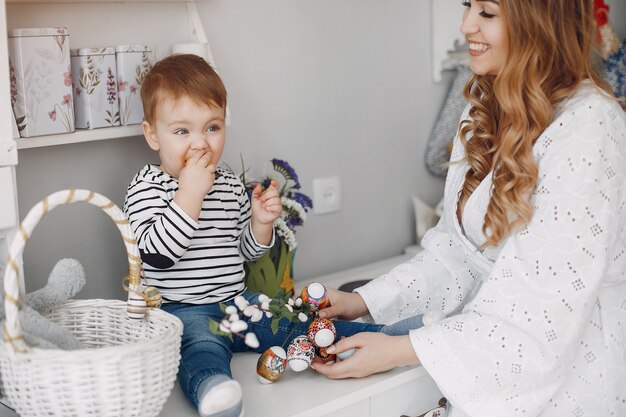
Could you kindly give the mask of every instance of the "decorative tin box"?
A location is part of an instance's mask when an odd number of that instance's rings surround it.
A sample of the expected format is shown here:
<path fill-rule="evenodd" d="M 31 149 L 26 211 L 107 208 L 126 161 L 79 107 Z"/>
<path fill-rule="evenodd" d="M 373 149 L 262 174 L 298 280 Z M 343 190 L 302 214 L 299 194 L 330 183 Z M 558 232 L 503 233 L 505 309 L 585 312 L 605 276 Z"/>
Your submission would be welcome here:
<path fill-rule="evenodd" d="M 140 91 L 143 80 L 151 68 L 150 57 L 150 48 L 146 45 L 123 45 L 115 47 L 116 55 L 118 83 L 118 93 L 121 125 L 127 125 L 138 124 L 142 122 L 144 117 L 140 94 Z"/>
<path fill-rule="evenodd" d="M 71 57 L 72 79 L 75 107 L 75 120 L 76 128 L 87 129 L 116 126 L 120 126 L 120 116 L 117 95 L 117 76 L 115 50 L 112 46 L 103 48 L 92 48 L 72 49 L 70 53 Z"/>
<path fill-rule="evenodd" d="M 10 31 L 8 41 L 11 83 L 11 101 L 21 137 L 25 137 L 70 132 L 74 132 L 74 118 L 69 43 L 69 34 L 67 28 L 23 28 Z"/>

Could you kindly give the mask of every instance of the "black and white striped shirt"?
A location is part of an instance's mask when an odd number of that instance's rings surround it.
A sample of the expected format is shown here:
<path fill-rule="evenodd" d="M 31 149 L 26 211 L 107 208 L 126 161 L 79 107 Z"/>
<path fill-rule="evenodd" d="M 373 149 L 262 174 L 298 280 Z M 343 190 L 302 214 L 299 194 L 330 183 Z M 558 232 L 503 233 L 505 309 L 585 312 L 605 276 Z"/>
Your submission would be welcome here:
<path fill-rule="evenodd" d="M 172 201 L 178 187 L 178 180 L 163 172 L 156 165 L 146 165 L 132 180 L 127 190 L 124 209 L 137 240 L 147 282 L 161 291 L 164 302 L 177 302 L 197 304 L 215 303 L 232 298 L 245 290 L 243 262 L 261 257 L 270 246 L 261 245 L 255 239 L 250 228 L 251 207 L 243 184 L 231 171 L 218 167 L 214 184 L 204 199 L 201 212 L 197 223 Z"/>

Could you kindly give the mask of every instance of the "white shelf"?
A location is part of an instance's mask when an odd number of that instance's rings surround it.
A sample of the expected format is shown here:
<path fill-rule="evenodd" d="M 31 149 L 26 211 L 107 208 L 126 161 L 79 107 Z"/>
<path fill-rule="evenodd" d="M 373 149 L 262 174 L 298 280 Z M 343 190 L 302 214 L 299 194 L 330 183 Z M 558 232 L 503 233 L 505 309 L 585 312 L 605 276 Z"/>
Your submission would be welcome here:
<path fill-rule="evenodd" d="M 71 133 L 49 135 L 25 138 L 20 138 L 16 140 L 18 149 L 24 149 L 41 147 L 68 144 L 87 142 L 127 137 L 140 136 L 144 135 L 140 125 L 125 126 L 95 129 L 91 130 L 77 130 Z"/>
<path fill-rule="evenodd" d="M 166 3 L 186 3 L 190 1 L 196 1 L 194 0 L 6 0 L 6 3 L 21 4 L 51 4 L 74 3 L 86 3 L 84 4 L 93 3 Z"/>
<path fill-rule="evenodd" d="M 180 39 L 186 39 L 191 42 L 197 42 L 206 44 L 207 57 L 210 63 L 215 67 L 215 62 L 196 5 L 195 1 L 183 0 L 5 0 L 5 2 L 25 6 L 20 8 L 21 16 L 29 16 L 29 9 L 34 8 L 41 10 L 72 10 L 72 16 L 67 20 L 67 16 L 51 13 L 50 21 L 62 21 L 73 22 L 78 19 L 79 13 L 76 9 L 80 4 L 80 10 L 86 9 L 97 12 L 102 3 L 112 3 L 129 5 L 134 3 L 145 4 L 144 9 L 161 9 L 160 4 L 171 3 L 175 5 L 167 10 L 177 9 L 175 15 L 177 19 L 184 16 L 187 18 L 186 24 L 176 25 L 187 30 L 171 33 L 170 36 Z M 20 138 L 8 145 L 14 150 L 15 146 L 18 150 L 25 149 L 96 141 L 127 137 L 144 136 L 140 125 L 126 126 L 88 130 L 81 129 L 71 133 L 48 135 L 26 138 Z M 158 46 L 162 54 L 168 56 L 170 49 L 162 45 L 167 45 L 169 37 L 159 39 L 155 34 L 163 32 L 158 30 L 152 32 L 153 40 L 141 42 Z M 101 30 L 92 30 L 81 26 L 76 33 L 87 32 L 92 36 L 87 41 L 81 36 L 82 42 L 99 44 L 99 37 L 105 36 Z M 53 26 L 48 23 L 42 23 L 47 19 L 41 19 L 42 13 L 38 13 L 39 19 L 35 26 Z M 143 37 L 145 31 L 135 32 L 131 36 Z M 0 160 L 6 154 L 0 145 Z M 117 13 L 124 13 L 124 8 L 115 8 Z M 230 116 L 228 106 L 226 112 L 228 125 Z M 182 10 L 186 7 L 186 17 L 184 13 L 179 14 L 178 9 Z M 0 50 L 0 58 L 8 53 Z M 24 27 L 32 27 L 27 23 L 20 23 Z M 14 159 L 17 159 L 17 155 L 14 151 Z M 149 7 L 148 3 L 156 3 Z M 154 58 L 159 59 L 158 53 Z M 133 6 L 132 10 L 138 9 Z"/>

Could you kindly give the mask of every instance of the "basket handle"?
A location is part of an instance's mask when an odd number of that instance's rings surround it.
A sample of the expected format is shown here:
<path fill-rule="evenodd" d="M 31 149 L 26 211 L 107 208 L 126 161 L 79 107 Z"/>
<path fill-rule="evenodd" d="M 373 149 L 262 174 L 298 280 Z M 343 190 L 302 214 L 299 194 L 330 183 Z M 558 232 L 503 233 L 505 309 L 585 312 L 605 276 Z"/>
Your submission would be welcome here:
<path fill-rule="evenodd" d="M 21 294 L 19 283 L 19 267 L 16 261 L 21 258 L 26 243 L 35 227 L 46 214 L 57 206 L 79 202 L 85 202 L 100 208 L 113 220 L 121 234 L 126 248 L 129 266 L 129 299 L 133 291 L 138 291 L 141 279 L 141 261 L 136 241 L 129 224 L 128 220 L 121 210 L 109 199 L 99 194 L 89 190 L 71 189 L 54 193 L 45 198 L 32 208 L 22 222 L 10 246 L 7 266 L 4 277 L 4 302 L 6 318 L 4 324 L 4 336 L 6 344 L 10 346 L 10 350 L 14 352 L 27 352 L 29 348 L 25 342 L 18 315 L 22 305 Z"/>

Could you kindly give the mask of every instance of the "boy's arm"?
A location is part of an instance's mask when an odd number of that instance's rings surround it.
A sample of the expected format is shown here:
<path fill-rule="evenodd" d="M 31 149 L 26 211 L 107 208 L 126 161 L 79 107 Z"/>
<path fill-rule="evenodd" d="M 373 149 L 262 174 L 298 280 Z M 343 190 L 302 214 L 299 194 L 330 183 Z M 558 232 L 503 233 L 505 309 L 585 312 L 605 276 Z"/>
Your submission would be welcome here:
<path fill-rule="evenodd" d="M 273 226 L 274 222 L 280 215 L 282 211 L 282 205 L 281 198 L 278 191 L 278 183 L 272 180 L 268 188 L 263 190 L 260 184 L 256 185 L 252 193 L 251 210 L 252 214 L 251 223 L 252 232 L 258 242 L 262 244 L 269 244 L 272 239 L 273 233 Z"/>
<path fill-rule="evenodd" d="M 166 191 L 159 184 L 140 181 L 130 186 L 127 192 L 124 210 L 137 240 L 142 259 L 146 263 L 155 268 L 164 269 L 173 266 L 183 256 L 190 244 L 194 233 L 198 227 L 198 223 L 193 219 L 180 207 L 174 201 L 168 202 Z"/>
<path fill-rule="evenodd" d="M 270 243 L 273 243 L 273 235 L 274 229 L 272 223 L 268 224 L 264 224 L 260 223 L 252 216 L 250 223 L 250 227 L 251 231 L 257 242 L 263 245 L 272 246 Z"/>
<path fill-rule="evenodd" d="M 241 215 L 239 219 L 238 226 L 240 233 L 239 246 L 240 252 L 245 261 L 252 261 L 261 257 L 267 250 L 273 246 L 275 238 L 273 223 L 269 223 L 269 238 L 265 239 L 261 241 L 253 227 L 253 218 L 251 205 L 244 187 L 242 183 L 238 192 Z"/>

